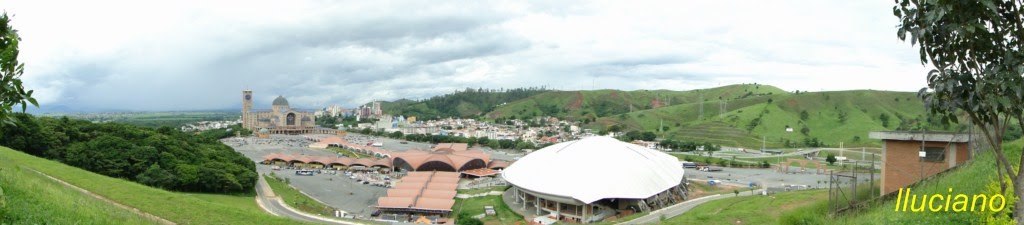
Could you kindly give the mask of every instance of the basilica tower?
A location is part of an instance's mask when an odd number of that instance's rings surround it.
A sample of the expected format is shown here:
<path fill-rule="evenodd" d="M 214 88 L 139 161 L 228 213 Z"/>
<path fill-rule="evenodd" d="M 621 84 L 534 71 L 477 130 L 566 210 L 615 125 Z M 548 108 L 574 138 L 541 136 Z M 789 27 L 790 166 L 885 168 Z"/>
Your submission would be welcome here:
<path fill-rule="evenodd" d="M 242 95 L 242 100 L 243 106 L 242 111 L 243 113 L 250 112 L 251 112 L 252 106 L 252 91 L 250 90 L 243 90 Z"/>

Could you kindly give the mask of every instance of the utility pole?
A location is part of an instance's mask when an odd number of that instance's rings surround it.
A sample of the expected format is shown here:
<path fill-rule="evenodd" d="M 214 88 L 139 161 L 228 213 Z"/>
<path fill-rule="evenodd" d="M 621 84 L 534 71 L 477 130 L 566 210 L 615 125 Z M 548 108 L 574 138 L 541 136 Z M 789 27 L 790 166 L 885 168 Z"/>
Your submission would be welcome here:
<path fill-rule="evenodd" d="M 661 132 L 664 132 L 663 127 L 664 127 L 663 122 L 664 122 L 663 119 L 661 119 L 659 125 L 658 129 L 660 133 Z"/>
<path fill-rule="evenodd" d="M 842 150 L 844 150 L 843 146 L 843 142 L 839 142 L 839 148 L 840 156 L 844 156 L 844 151 Z"/>
<path fill-rule="evenodd" d="M 719 117 L 721 118 L 724 117 L 724 113 L 728 111 L 728 99 L 725 99 L 720 102 L 720 113 Z"/>
<path fill-rule="evenodd" d="M 762 153 L 766 148 L 766 136 L 762 136 Z"/>

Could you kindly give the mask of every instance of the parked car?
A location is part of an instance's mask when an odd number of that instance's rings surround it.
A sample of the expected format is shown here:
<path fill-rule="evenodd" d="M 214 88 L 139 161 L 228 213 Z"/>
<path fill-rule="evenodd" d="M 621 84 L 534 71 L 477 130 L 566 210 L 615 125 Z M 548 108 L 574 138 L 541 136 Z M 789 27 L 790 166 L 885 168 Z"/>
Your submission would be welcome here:
<path fill-rule="evenodd" d="M 707 166 L 703 167 L 699 170 L 706 172 L 715 172 L 722 171 L 722 168 Z"/>

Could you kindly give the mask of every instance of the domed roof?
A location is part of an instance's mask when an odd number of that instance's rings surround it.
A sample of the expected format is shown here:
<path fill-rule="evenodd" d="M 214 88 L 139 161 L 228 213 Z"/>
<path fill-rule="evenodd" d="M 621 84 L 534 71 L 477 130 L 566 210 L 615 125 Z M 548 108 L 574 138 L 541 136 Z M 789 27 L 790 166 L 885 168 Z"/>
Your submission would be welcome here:
<path fill-rule="evenodd" d="M 258 131 L 261 133 L 266 133 L 270 131 L 266 128 L 262 128 Z"/>
<path fill-rule="evenodd" d="M 681 184 L 684 172 L 676 157 L 654 150 L 621 141 L 610 137 L 597 136 L 557 144 L 538 150 L 525 156 L 505 169 L 502 174 L 503 178 L 513 185 L 526 190 L 552 195 L 572 198 L 587 204 L 607 198 L 644 199 Z"/>
<path fill-rule="evenodd" d="M 275 106 L 288 106 L 289 104 L 287 100 L 282 96 L 279 95 L 273 102 L 272 105 Z"/>

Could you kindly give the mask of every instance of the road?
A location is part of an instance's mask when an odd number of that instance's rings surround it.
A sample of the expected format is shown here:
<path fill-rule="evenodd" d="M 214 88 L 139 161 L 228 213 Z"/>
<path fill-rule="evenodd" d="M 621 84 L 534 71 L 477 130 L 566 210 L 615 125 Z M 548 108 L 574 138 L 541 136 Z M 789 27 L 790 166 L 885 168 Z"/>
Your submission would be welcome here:
<path fill-rule="evenodd" d="M 720 195 L 712 195 L 690 200 L 652 212 L 645 216 L 617 224 L 618 225 L 647 224 L 655 224 L 659 222 L 663 214 L 667 218 L 678 216 L 704 203 L 714 200 L 723 199 L 733 197 L 736 195 Z M 749 196 L 753 194 L 750 192 L 743 192 L 738 196 Z"/>
<path fill-rule="evenodd" d="M 256 200 L 258 205 L 266 211 L 275 215 L 291 218 L 296 220 L 319 223 L 353 225 L 362 224 L 352 222 L 336 220 L 317 216 L 301 212 L 286 205 L 282 199 L 274 194 L 272 190 L 261 175 L 256 186 L 257 196 Z"/>

